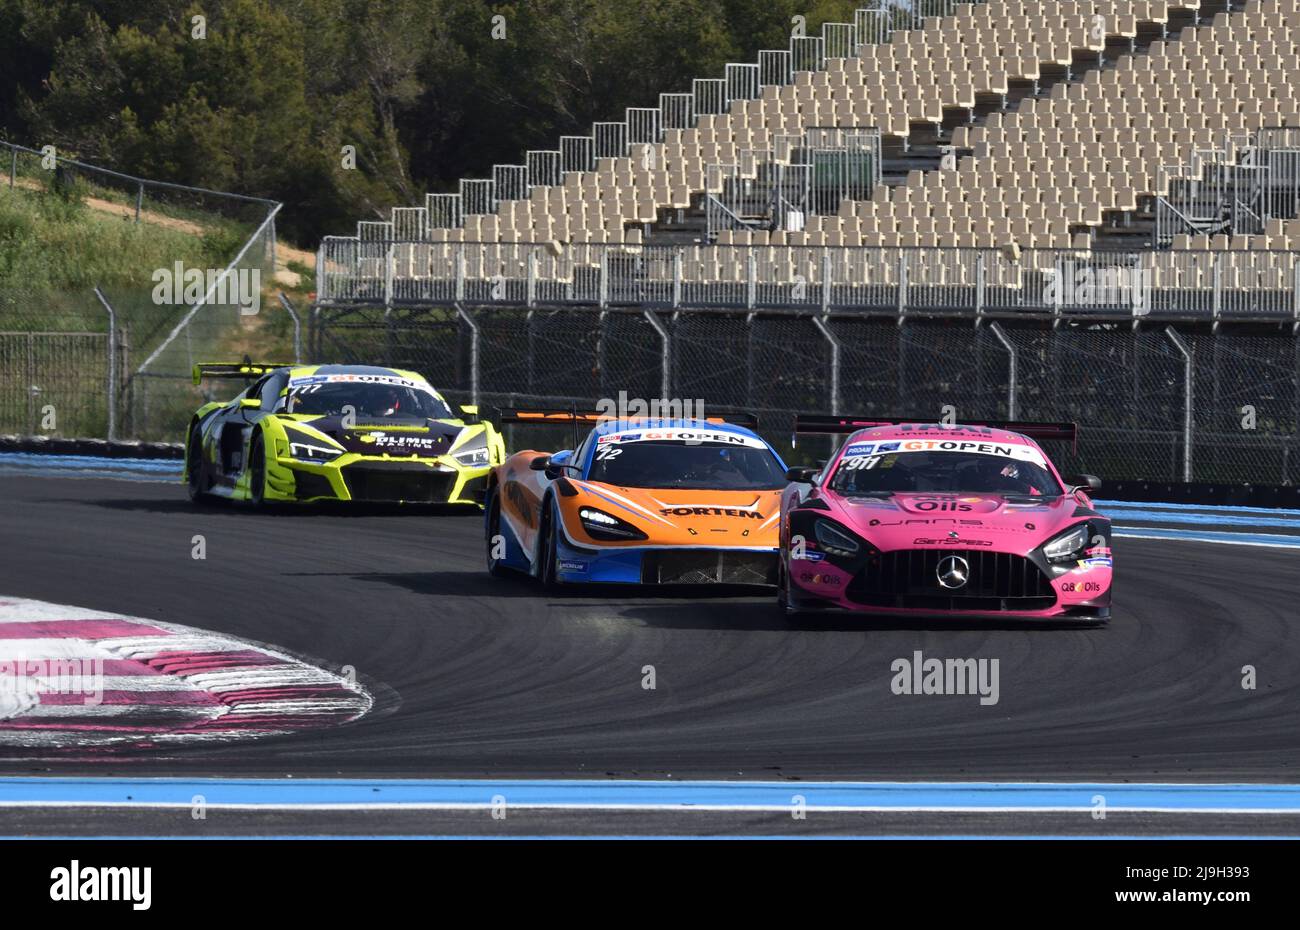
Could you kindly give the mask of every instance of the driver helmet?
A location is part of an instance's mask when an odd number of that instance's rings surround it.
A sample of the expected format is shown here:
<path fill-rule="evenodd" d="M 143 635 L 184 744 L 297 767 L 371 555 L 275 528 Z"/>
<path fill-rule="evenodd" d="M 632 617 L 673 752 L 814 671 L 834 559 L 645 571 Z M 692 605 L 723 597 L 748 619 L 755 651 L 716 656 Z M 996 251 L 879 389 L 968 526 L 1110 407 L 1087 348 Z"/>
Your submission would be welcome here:
<path fill-rule="evenodd" d="M 396 415 L 401 408 L 400 394 L 394 388 L 381 388 L 375 395 L 369 406 L 369 413 L 374 416 L 387 417 Z"/>

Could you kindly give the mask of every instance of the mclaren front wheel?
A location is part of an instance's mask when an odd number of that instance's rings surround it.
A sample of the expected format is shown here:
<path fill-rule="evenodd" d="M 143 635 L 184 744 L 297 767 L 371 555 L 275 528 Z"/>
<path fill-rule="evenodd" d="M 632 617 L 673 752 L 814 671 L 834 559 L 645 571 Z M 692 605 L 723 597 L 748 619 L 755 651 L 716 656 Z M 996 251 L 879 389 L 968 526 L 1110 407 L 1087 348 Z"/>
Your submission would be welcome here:
<path fill-rule="evenodd" d="M 543 510 L 544 518 L 538 548 L 538 565 L 536 574 L 545 590 L 552 591 L 557 590 L 561 583 L 558 578 L 558 530 L 556 526 L 557 517 L 553 503 L 548 503 Z"/>
<path fill-rule="evenodd" d="M 501 519 L 499 493 L 492 490 L 486 503 L 486 561 L 488 573 L 494 577 L 504 577 L 510 573 L 504 562 L 505 539 L 501 529 Z"/>

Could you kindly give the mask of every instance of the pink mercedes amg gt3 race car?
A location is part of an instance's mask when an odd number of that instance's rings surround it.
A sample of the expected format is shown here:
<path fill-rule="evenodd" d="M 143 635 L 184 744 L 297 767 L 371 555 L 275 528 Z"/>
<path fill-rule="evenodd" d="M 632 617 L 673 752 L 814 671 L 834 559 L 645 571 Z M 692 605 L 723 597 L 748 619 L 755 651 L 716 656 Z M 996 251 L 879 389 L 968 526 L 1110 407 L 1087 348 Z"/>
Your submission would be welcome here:
<path fill-rule="evenodd" d="M 790 468 L 781 506 L 778 602 L 792 620 L 829 607 L 878 614 L 1070 618 L 1101 622 L 1110 618 L 1112 573 L 1111 522 L 1094 509 L 1089 495 L 1101 486 L 1098 478 L 1084 474 L 1065 482 L 1035 439 L 1075 439 L 1074 423 L 969 422 L 957 425 L 863 417 L 797 416 L 795 433 L 850 434 L 823 468 Z"/>

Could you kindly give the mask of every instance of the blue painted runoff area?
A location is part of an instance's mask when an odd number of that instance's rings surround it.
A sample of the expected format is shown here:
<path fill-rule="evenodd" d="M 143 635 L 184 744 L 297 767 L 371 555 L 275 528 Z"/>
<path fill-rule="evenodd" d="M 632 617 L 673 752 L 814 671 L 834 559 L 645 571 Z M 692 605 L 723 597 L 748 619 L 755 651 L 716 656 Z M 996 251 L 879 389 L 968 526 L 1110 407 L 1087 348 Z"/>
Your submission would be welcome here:
<path fill-rule="evenodd" d="M 1259 812 L 1300 814 L 1300 784 L 1243 784 L 968 782 L 812 782 L 594 780 L 246 779 L 232 778 L 158 779 L 0 777 L 0 807 L 31 806 L 129 807 L 215 805 L 259 808 L 484 807 L 505 803 L 506 807 L 656 809 L 787 809 L 801 802 L 807 809 L 933 811 L 964 810 L 982 811 L 1090 810 L 1104 802 L 1106 810 Z"/>

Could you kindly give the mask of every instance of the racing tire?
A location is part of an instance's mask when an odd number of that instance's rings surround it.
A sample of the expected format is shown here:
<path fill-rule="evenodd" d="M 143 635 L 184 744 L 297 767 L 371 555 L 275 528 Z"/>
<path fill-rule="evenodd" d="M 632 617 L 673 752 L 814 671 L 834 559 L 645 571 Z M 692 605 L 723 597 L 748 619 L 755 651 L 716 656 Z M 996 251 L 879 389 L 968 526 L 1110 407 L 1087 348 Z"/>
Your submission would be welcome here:
<path fill-rule="evenodd" d="M 800 627 L 808 623 L 812 619 L 813 613 L 790 606 L 789 596 L 789 581 L 784 558 L 778 556 L 777 571 L 777 604 L 786 622 L 793 627 Z"/>
<path fill-rule="evenodd" d="M 191 502 L 200 505 L 205 505 L 211 500 L 206 491 L 202 462 L 201 433 L 200 427 L 196 424 L 191 427 L 187 444 L 186 461 L 187 483 L 187 494 Z"/>
<path fill-rule="evenodd" d="M 542 538 L 539 543 L 539 553 L 537 571 L 537 576 L 544 590 L 554 591 L 562 587 L 557 575 L 558 551 L 558 536 L 555 526 L 554 504 L 548 502 L 543 511 L 544 515 L 543 519 Z"/>
<path fill-rule="evenodd" d="M 249 499 L 251 506 L 255 509 L 261 510 L 266 508 L 265 494 L 266 482 L 266 460 L 264 439 L 260 430 L 256 430 L 250 444 L 248 468 L 249 474 Z"/>
<path fill-rule="evenodd" d="M 501 527 L 500 500 L 497 491 L 491 491 L 486 504 L 486 562 L 489 575 L 493 577 L 505 577 L 511 574 L 510 570 L 501 559 L 494 558 L 493 553 L 496 539 L 502 536 Z"/>

